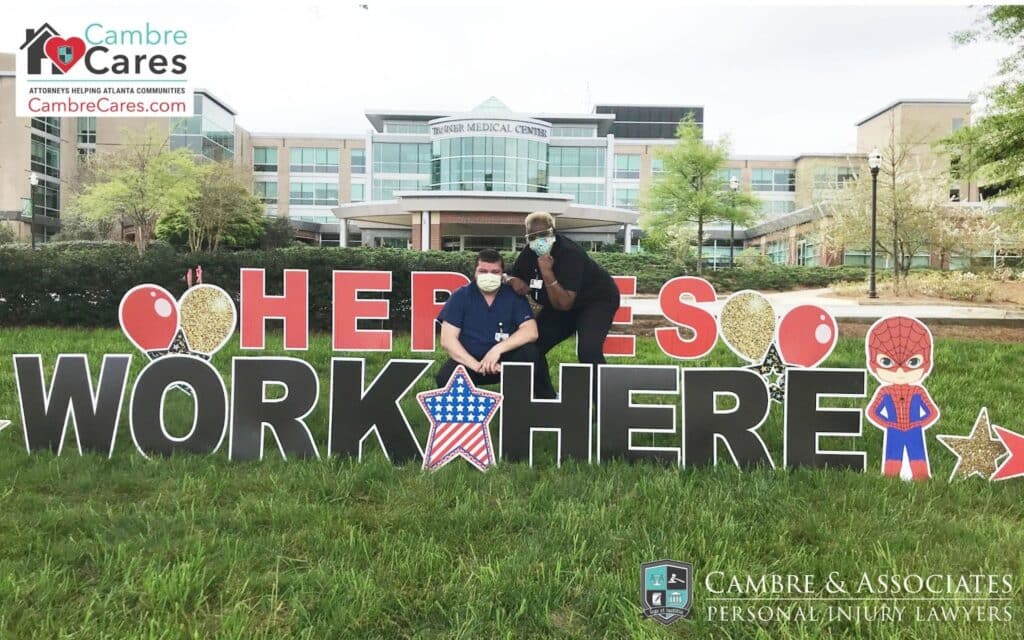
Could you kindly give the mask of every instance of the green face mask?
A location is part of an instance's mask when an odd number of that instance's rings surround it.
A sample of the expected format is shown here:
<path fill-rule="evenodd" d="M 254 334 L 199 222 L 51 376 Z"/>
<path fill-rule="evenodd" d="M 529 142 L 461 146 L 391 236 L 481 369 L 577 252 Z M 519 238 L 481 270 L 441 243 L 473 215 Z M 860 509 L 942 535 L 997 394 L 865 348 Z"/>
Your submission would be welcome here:
<path fill-rule="evenodd" d="M 543 256 L 549 254 L 554 243 L 554 237 L 544 236 L 530 241 L 529 246 L 537 256 Z"/>
<path fill-rule="evenodd" d="M 476 281 L 479 288 L 483 291 L 489 293 L 496 291 L 502 285 L 502 278 L 500 274 L 486 273 L 476 274 Z"/>

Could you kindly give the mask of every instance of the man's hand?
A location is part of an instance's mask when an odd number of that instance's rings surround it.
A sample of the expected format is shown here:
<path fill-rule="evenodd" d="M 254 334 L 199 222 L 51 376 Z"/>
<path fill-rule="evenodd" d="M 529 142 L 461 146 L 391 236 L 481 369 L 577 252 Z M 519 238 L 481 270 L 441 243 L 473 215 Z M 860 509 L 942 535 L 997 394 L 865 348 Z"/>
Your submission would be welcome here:
<path fill-rule="evenodd" d="M 500 359 L 503 352 L 500 343 L 490 349 L 485 355 L 480 364 L 481 368 L 479 372 L 486 375 L 491 374 L 496 374 L 500 372 Z"/>
<path fill-rule="evenodd" d="M 529 293 L 529 287 L 523 280 L 517 277 L 509 277 L 507 281 L 517 295 L 524 296 Z"/>
<path fill-rule="evenodd" d="M 545 280 L 548 280 L 550 276 L 553 276 L 553 258 L 549 253 L 548 255 L 537 257 L 537 263 L 540 271 Z"/>

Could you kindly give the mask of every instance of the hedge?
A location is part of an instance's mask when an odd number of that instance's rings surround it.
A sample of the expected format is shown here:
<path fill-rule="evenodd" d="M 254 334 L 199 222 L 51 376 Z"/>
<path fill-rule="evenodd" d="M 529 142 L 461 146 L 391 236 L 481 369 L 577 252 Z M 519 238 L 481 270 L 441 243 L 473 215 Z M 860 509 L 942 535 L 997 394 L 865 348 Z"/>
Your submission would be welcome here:
<path fill-rule="evenodd" d="M 117 308 L 122 294 L 136 284 L 154 282 L 179 297 L 187 287 L 183 276 L 188 269 L 202 264 L 205 282 L 217 284 L 237 298 L 240 267 L 264 268 L 267 272 L 268 292 L 280 294 L 283 269 L 304 269 L 310 271 L 310 318 L 313 328 L 330 329 L 332 270 L 382 270 L 394 272 L 391 299 L 392 328 L 408 327 L 410 271 L 452 271 L 471 274 L 475 264 L 475 254 L 454 252 L 423 252 L 395 249 L 293 247 L 273 250 L 191 254 L 179 253 L 157 242 L 141 257 L 132 245 L 116 243 L 54 243 L 36 251 L 14 245 L 0 247 L 0 326 L 31 325 L 73 326 L 117 326 Z M 746 288 L 765 289 L 785 289 L 802 286 L 824 286 L 840 280 L 864 280 L 864 269 L 774 266 L 705 272 L 705 276 L 722 292 Z M 667 279 L 688 273 L 683 266 L 647 255 L 594 252 L 592 256 L 614 275 L 637 275 L 640 293 L 656 293 Z"/>

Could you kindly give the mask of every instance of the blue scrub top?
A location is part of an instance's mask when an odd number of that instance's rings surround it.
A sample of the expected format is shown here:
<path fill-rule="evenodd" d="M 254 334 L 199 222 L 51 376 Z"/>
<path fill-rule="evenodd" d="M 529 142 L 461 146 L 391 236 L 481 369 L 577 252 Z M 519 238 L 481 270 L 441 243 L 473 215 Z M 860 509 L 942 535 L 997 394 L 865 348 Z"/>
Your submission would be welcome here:
<path fill-rule="evenodd" d="M 482 293 L 474 282 L 455 290 L 440 312 L 438 320 L 449 323 L 461 329 L 459 339 L 464 348 L 476 359 L 481 359 L 496 344 L 495 335 L 499 333 L 513 334 L 524 321 L 534 319 L 532 310 L 525 298 L 517 295 L 509 285 L 502 284 L 495 296 L 492 304 L 488 305 Z"/>

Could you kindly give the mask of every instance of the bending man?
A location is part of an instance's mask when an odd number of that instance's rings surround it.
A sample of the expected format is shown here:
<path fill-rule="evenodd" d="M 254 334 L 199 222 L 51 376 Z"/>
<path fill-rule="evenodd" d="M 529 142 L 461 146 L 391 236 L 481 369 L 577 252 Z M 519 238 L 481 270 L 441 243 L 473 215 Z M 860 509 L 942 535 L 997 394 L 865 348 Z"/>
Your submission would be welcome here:
<path fill-rule="evenodd" d="M 577 338 L 577 353 L 579 362 L 594 365 L 605 363 L 603 345 L 620 304 L 620 293 L 608 272 L 594 261 L 578 244 L 561 234 L 556 234 L 554 218 L 546 212 L 534 212 L 525 219 L 527 247 L 521 252 L 512 268 L 508 282 L 519 295 L 529 295 L 543 307 L 537 317 L 539 335 L 537 346 L 543 358 L 555 346 L 575 334 Z M 547 366 L 541 368 L 547 377 Z"/>

